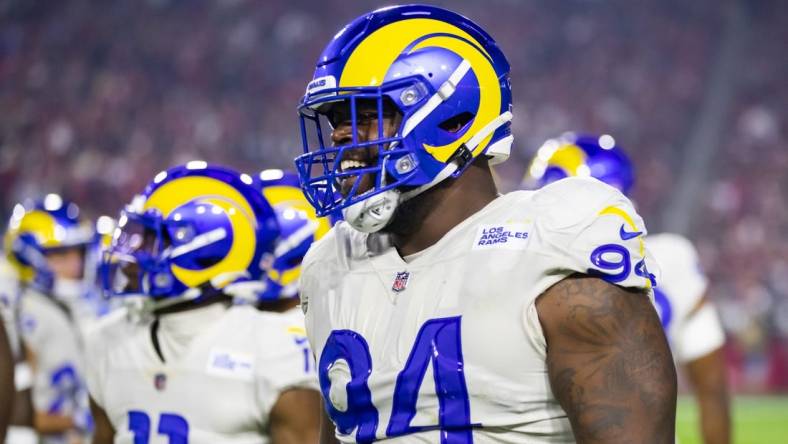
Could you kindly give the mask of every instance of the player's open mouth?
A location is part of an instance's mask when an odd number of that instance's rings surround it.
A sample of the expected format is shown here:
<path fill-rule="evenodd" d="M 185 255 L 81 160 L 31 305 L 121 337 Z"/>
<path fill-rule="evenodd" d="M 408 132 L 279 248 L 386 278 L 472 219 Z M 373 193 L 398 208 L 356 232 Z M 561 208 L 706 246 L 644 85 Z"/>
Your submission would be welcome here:
<path fill-rule="evenodd" d="M 340 162 L 340 168 L 343 173 L 346 173 L 368 168 L 372 166 L 376 163 L 372 155 L 374 153 L 369 153 L 367 149 L 351 150 L 345 154 Z M 349 197 L 356 182 L 360 180 L 358 187 L 354 194 L 359 195 L 373 188 L 375 175 L 371 173 L 362 173 L 355 175 L 351 174 L 342 178 L 340 182 L 341 188 L 341 194 L 345 197 Z"/>
<path fill-rule="evenodd" d="M 340 167 L 343 172 L 349 171 L 355 169 L 365 168 L 369 166 L 369 162 L 358 160 L 350 159 L 340 161 Z"/>

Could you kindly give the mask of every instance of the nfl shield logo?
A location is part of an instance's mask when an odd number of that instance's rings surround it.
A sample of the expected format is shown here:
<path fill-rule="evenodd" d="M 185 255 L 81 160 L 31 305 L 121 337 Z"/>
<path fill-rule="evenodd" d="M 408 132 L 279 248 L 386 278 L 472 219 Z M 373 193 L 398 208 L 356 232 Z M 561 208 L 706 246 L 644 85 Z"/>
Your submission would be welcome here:
<path fill-rule="evenodd" d="M 400 292 L 406 289 L 408 282 L 409 276 L 409 272 L 405 271 L 396 273 L 395 279 L 392 286 L 392 290 L 395 292 Z"/>
<path fill-rule="evenodd" d="M 166 385 L 166 375 L 162 373 L 157 373 L 154 378 L 154 384 L 155 388 L 159 391 L 163 391 L 165 389 Z"/>

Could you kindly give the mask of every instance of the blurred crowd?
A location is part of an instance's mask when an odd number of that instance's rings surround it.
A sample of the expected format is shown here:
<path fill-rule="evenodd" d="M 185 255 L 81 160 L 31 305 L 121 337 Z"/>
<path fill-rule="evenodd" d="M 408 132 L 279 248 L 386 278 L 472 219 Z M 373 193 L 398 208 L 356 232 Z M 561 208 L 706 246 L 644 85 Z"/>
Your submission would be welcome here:
<path fill-rule="evenodd" d="M 266 0 L 183 0 L 31 2 L 12 0 L 0 4 L 0 213 L 6 219 L 14 201 L 56 191 L 79 203 L 89 215 L 114 214 L 161 169 L 193 159 L 221 162 L 250 172 L 269 167 L 289 168 L 301 149 L 295 108 L 325 41 L 350 19 L 382 4 L 364 0 Z M 494 36 L 510 59 L 515 100 L 515 153 L 498 171 L 503 190 L 516 189 L 532 155 L 544 140 L 570 130 L 611 135 L 633 154 L 639 179 L 633 196 L 652 232 L 659 232 L 681 170 L 688 134 L 696 123 L 726 25 L 726 13 L 736 0 L 648 0 L 563 0 L 546 3 L 534 0 L 451 1 L 451 7 L 474 18 Z M 788 39 L 788 6 L 779 0 L 740 1 L 747 6 L 749 37 L 737 59 L 735 95 L 711 169 L 691 232 L 712 282 L 710 297 L 718 303 L 731 340 L 728 354 L 736 387 L 747 390 L 788 389 L 788 174 L 787 140 L 788 72 L 783 45 Z"/>
<path fill-rule="evenodd" d="M 730 334 L 729 357 L 734 370 L 733 381 L 738 387 L 769 388 L 788 390 L 788 259 L 788 83 L 788 65 L 785 61 L 784 42 L 788 41 L 788 4 L 784 2 L 763 2 L 764 8 L 751 8 L 751 24 L 737 68 L 734 103 L 730 110 L 721 142 L 715 156 L 712 173 L 703 202 L 697 203 L 703 207 L 691 233 L 699 247 L 712 284 L 711 295 L 718 304 L 726 328 Z"/>

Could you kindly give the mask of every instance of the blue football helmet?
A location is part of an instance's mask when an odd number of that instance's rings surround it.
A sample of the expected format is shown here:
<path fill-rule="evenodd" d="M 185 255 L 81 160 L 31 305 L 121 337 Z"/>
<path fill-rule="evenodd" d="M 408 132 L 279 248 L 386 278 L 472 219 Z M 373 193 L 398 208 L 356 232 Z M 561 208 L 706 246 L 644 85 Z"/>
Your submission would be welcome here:
<path fill-rule="evenodd" d="M 261 193 L 252 186 L 253 178 L 227 168 L 209 165 L 201 161 L 194 161 L 159 173 L 140 195 L 122 212 L 110 246 L 103 258 L 103 287 L 113 296 L 142 295 L 154 299 L 153 309 L 186 300 L 199 300 L 212 288 L 229 294 L 233 285 L 260 281 L 262 276 L 261 259 L 265 253 L 272 253 L 279 231 L 274 212 Z"/>
<path fill-rule="evenodd" d="M 529 188 L 538 188 L 566 177 L 579 176 L 594 177 L 620 190 L 623 194 L 628 195 L 634 183 L 634 168 L 629 158 L 623 150 L 610 135 L 595 136 L 567 133 L 559 138 L 546 141 L 538 151 L 528 170 L 524 181 Z"/>
<path fill-rule="evenodd" d="M 299 186 L 299 179 L 295 173 L 274 169 L 261 171 L 255 179 L 257 185 L 266 199 L 273 207 L 280 230 L 280 236 L 276 243 L 273 255 L 263 259 L 264 279 L 265 286 L 258 295 L 258 301 L 270 301 L 298 297 L 298 288 L 297 284 L 302 260 L 313 242 L 317 241 L 332 227 L 328 217 L 317 218 L 314 208 L 308 202 Z"/>
<path fill-rule="evenodd" d="M 15 205 L 4 239 L 4 246 L 9 262 L 15 269 L 22 284 L 32 286 L 45 293 L 51 293 L 55 284 L 56 276 L 47 263 L 46 254 L 69 248 L 83 248 L 93 240 L 94 233 L 90 223 L 80 218 L 80 210 L 76 204 L 65 200 L 57 194 L 49 194 L 43 199 Z"/>
<path fill-rule="evenodd" d="M 319 57 L 314 75 L 298 107 L 304 152 L 295 162 L 306 197 L 321 217 L 342 209 L 345 220 L 357 229 L 367 232 L 378 231 L 388 223 L 399 203 L 413 197 L 446 179 L 459 176 L 477 156 L 486 155 L 493 164 L 508 159 L 513 138 L 510 129 L 512 103 L 508 62 L 496 43 L 481 27 L 459 14 L 429 5 L 407 5 L 383 8 L 357 18 L 337 33 Z M 363 103 L 374 109 L 378 137 L 359 141 L 359 109 Z M 333 130 L 343 121 L 352 128 L 346 143 L 328 146 L 324 131 Z M 385 111 L 393 107 L 402 119 L 393 134 L 384 134 Z M 376 160 L 343 162 L 360 150 L 377 149 Z M 367 190 L 358 189 L 364 175 L 372 176 L 374 184 Z M 338 121 L 333 112 L 340 103 L 349 111 Z M 352 188 L 342 190 L 342 182 L 353 180 Z"/>
<path fill-rule="evenodd" d="M 114 232 L 117 227 L 117 220 L 107 215 L 102 215 L 96 219 L 94 226 L 95 228 L 95 233 L 92 240 L 86 247 L 86 251 L 84 261 L 84 277 L 83 277 L 85 293 L 83 303 L 91 308 L 92 315 L 99 316 L 106 314 L 111 308 L 109 300 L 104 297 L 108 295 L 103 289 L 102 280 L 103 258 L 108 251 L 111 245 Z"/>

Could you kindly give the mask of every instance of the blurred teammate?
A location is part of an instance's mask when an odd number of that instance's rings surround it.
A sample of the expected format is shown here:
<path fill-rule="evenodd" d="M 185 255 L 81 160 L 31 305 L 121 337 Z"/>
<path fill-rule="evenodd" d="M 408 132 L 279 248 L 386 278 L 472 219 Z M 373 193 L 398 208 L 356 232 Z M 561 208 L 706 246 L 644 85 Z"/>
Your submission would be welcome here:
<path fill-rule="evenodd" d="M 0 317 L 3 321 L 5 334 L 8 340 L 14 368 L 13 373 L 14 395 L 12 402 L 3 406 L 10 409 L 9 423 L 5 440 L 5 444 L 34 444 L 38 442 L 38 436 L 33 428 L 33 409 L 31 397 L 32 375 L 29 364 L 26 360 L 25 353 L 18 327 L 19 280 L 16 272 L 6 259 L 6 255 L 1 255 L 0 260 Z"/>
<path fill-rule="evenodd" d="M 80 439 L 91 425 L 82 373 L 82 354 L 80 340 L 71 309 L 72 301 L 81 297 L 85 247 L 94 238 L 90 224 L 79 218 L 79 207 L 55 194 L 49 194 L 44 199 L 15 207 L 5 238 L 5 246 L 9 261 L 16 268 L 22 288 L 21 292 L 19 325 L 33 372 L 32 398 L 35 411 L 34 424 L 44 442 L 57 443 Z"/>
<path fill-rule="evenodd" d="M 654 289 L 655 302 L 675 359 L 684 369 L 689 379 L 700 407 L 701 425 L 704 442 L 708 444 L 730 443 L 730 411 L 723 353 L 724 333 L 714 308 L 707 296 L 707 280 L 700 267 L 696 251 L 690 241 L 677 234 L 664 233 L 647 236 L 647 244 L 661 270 L 659 284 Z M 634 170 L 626 154 L 610 135 L 600 137 L 567 135 L 563 138 L 548 141 L 540 149 L 529 170 L 529 179 L 537 186 L 543 186 L 565 177 L 578 176 L 591 176 L 617 188 L 627 195 L 635 182 Z"/>
<path fill-rule="evenodd" d="M 263 259 L 264 279 L 264 288 L 257 296 L 257 304 L 259 308 L 274 311 L 287 311 L 295 308 L 299 301 L 298 294 L 298 282 L 303 258 L 312 244 L 326 234 L 330 228 L 329 218 L 318 218 L 313 207 L 309 204 L 299 186 L 298 176 L 294 173 L 275 169 L 261 171 L 254 181 L 273 208 L 281 231 L 272 255 Z M 303 317 L 301 311 L 297 310 L 298 315 Z"/>
<path fill-rule="evenodd" d="M 0 317 L 0 442 L 4 442 L 6 433 L 11 420 L 12 411 L 12 407 L 16 390 L 14 382 L 14 359 L 3 319 L 4 318 Z"/>
<path fill-rule="evenodd" d="M 342 208 L 345 219 L 309 250 L 302 269 L 301 294 L 309 338 L 318 358 L 318 370 L 325 408 L 336 427 L 336 438 L 346 443 L 371 441 L 457 443 L 484 442 L 673 442 L 676 392 L 675 372 L 664 334 L 648 297 L 650 284 L 642 238 L 644 224 L 622 193 L 598 181 L 585 179 L 566 180 L 535 192 L 497 193 L 488 164 L 505 161 L 511 148 L 511 96 L 507 61 L 492 38 L 469 19 L 436 7 L 412 5 L 386 8 L 362 16 L 337 33 L 318 59 L 317 69 L 300 106 L 305 153 L 295 160 L 306 196 L 322 216 Z M 611 253 L 619 257 L 615 264 L 599 260 Z M 627 228 L 624 238 L 618 229 L 624 223 Z"/>
<path fill-rule="evenodd" d="M 103 254 L 109 247 L 117 222 L 111 217 L 104 215 L 96 219 L 94 230 L 94 235 L 90 243 L 85 247 L 84 260 L 84 269 L 81 281 L 72 284 L 75 290 L 72 297 L 66 300 L 74 321 L 77 324 L 81 340 L 84 341 L 85 336 L 96 327 L 99 320 L 111 310 L 111 303 L 117 301 L 110 301 L 105 296 L 101 284 L 100 276 Z"/>
<path fill-rule="evenodd" d="M 232 305 L 230 296 L 237 288 L 261 279 L 260 260 L 272 252 L 279 232 L 273 210 L 252 184 L 251 177 L 201 162 L 193 162 L 160 173 L 123 212 L 110 249 L 105 256 L 108 289 L 113 296 L 143 295 L 150 320 L 134 325 L 111 313 L 88 340 L 88 383 L 95 420 L 94 443 L 290 443 L 313 442 L 317 439 L 319 397 L 311 354 L 304 338 L 303 321 L 279 314 L 261 312 L 249 306 Z"/>

